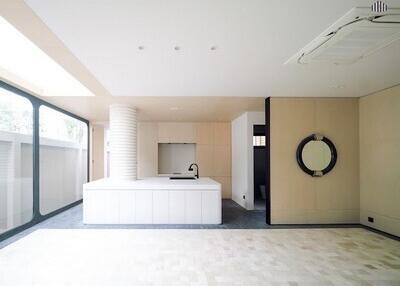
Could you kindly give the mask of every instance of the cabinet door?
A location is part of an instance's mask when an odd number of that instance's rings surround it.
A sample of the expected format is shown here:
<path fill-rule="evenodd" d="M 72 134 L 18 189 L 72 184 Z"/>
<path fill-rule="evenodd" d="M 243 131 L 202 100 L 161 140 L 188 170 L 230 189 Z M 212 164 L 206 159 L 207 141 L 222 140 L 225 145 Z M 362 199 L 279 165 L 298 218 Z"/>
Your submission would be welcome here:
<path fill-rule="evenodd" d="M 103 190 L 96 192 L 98 203 L 99 201 L 100 211 L 99 209 L 100 213 L 99 212 L 101 219 L 101 223 L 108 224 L 118 224 L 119 222 L 119 196 L 113 191 L 101 191 Z"/>
<path fill-rule="evenodd" d="M 186 191 L 185 194 L 185 223 L 188 224 L 201 224 L 202 222 L 202 218 L 201 220 L 202 215 L 201 200 L 201 191 L 198 191 L 194 190 L 192 191 Z"/>
<path fill-rule="evenodd" d="M 119 191 L 119 223 L 122 224 L 134 224 L 135 222 L 135 191 Z"/>
<path fill-rule="evenodd" d="M 192 123 L 172 122 L 159 122 L 158 125 L 158 143 L 194 143 L 194 128 Z"/>
<path fill-rule="evenodd" d="M 151 189 L 146 191 L 134 191 L 136 192 L 135 205 L 135 213 L 136 223 L 139 224 L 152 224 L 152 216 L 153 212 L 152 207 L 152 193 Z"/>
<path fill-rule="evenodd" d="M 167 190 L 161 190 L 159 191 L 153 191 L 153 223 L 156 224 L 167 224 L 169 220 L 168 219 L 169 214 L 168 207 L 169 207 L 168 202 L 169 195 Z"/>
<path fill-rule="evenodd" d="M 218 191 L 202 191 L 202 223 L 205 224 L 221 224 L 222 222 L 221 193 Z"/>
<path fill-rule="evenodd" d="M 92 224 L 97 223 L 99 214 L 98 205 L 96 199 L 96 191 L 90 191 L 84 190 L 83 193 L 83 223 L 86 224 Z"/>
<path fill-rule="evenodd" d="M 185 192 L 183 191 L 169 191 L 169 223 L 172 224 L 184 224 L 185 222 Z"/>
<path fill-rule="evenodd" d="M 105 190 L 90 190 L 84 192 L 84 199 L 83 222 L 86 224 L 119 224 L 120 218 L 120 195 L 118 192 Z"/>

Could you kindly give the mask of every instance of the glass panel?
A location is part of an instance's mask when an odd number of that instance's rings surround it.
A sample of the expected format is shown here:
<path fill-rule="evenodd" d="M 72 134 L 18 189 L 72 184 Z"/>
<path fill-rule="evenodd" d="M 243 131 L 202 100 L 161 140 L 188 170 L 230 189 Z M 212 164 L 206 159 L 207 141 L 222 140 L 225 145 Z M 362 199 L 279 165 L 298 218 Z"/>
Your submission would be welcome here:
<path fill-rule="evenodd" d="M 0 234 L 30 221 L 33 216 L 33 181 L 32 177 L 33 161 L 33 108 L 31 102 L 27 99 L 4 89 L 0 87 Z"/>
<path fill-rule="evenodd" d="M 265 136 L 253 136 L 253 146 L 265 146 Z"/>
<path fill-rule="evenodd" d="M 261 146 L 266 146 L 266 141 L 265 143 L 266 139 L 265 141 L 265 136 L 261 136 Z"/>
<path fill-rule="evenodd" d="M 87 125 L 83 122 L 58 111 L 42 105 L 39 110 L 40 161 L 40 212 L 44 215 L 76 201 L 82 198 L 82 187 L 83 183 L 87 182 L 88 154 L 87 146 L 88 130 Z"/>

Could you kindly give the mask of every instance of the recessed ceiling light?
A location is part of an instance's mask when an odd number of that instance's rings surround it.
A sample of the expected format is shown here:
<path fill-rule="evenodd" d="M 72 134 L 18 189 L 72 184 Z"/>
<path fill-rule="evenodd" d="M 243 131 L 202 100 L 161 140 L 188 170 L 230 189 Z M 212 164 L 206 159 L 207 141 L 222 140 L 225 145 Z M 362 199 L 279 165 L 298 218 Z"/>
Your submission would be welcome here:
<path fill-rule="evenodd" d="M 174 50 L 179 51 L 181 48 L 178 46 L 176 46 L 175 45 Z"/>
<path fill-rule="evenodd" d="M 338 89 L 342 89 L 346 86 L 342 85 L 334 85 L 330 87 L 333 87 L 331 88 Z"/>

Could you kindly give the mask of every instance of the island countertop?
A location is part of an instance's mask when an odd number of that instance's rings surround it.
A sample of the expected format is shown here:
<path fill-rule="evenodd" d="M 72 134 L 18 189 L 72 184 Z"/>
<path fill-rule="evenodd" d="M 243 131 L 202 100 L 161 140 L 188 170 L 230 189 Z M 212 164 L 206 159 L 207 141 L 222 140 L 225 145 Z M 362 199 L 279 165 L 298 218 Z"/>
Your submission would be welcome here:
<path fill-rule="evenodd" d="M 167 177 L 148 177 L 150 178 L 139 179 L 135 181 L 124 180 L 120 180 L 108 178 L 101 179 L 84 184 L 84 190 L 107 190 L 111 189 L 120 190 L 134 190 L 132 189 L 141 190 L 172 190 L 191 190 L 189 189 L 198 190 L 221 190 L 221 184 L 215 181 L 208 177 L 200 177 L 199 179 L 191 180 L 171 180 Z"/>

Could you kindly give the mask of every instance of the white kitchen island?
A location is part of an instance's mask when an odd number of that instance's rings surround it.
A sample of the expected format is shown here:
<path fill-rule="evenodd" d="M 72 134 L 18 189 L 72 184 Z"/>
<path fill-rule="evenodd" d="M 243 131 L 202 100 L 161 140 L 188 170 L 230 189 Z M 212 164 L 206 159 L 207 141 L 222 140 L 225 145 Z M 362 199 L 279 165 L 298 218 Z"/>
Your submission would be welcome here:
<path fill-rule="evenodd" d="M 221 224 L 222 220 L 221 187 L 220 183 L 206 177 L 193 180 L 171 180 L 167 177 L 156 177 L 133 181 L 127 181 L 111 179 L 102 179 L 84 184 L 83 189 L 83 220 L 84 224 Z"/>

